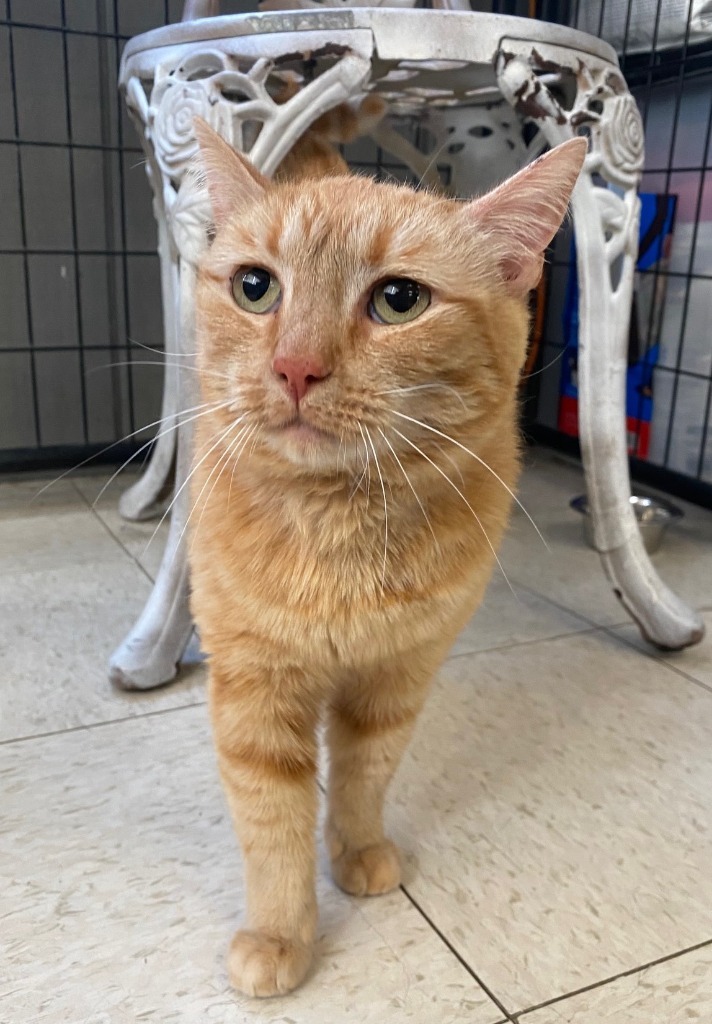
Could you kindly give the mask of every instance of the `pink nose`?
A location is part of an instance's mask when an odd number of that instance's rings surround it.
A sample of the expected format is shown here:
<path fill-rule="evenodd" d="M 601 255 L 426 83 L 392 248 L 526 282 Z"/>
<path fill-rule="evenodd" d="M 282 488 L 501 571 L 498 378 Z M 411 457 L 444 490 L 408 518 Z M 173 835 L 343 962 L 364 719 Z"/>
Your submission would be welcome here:
<path fill-rule="evenodd" d="M 275 373 L 284 383 L 297 403 L 301 401 L 311 386 L 328 377 L 331 373 L 318 359 L 295 356 L 279 356 L 274 359 L 272 366 Z"/>

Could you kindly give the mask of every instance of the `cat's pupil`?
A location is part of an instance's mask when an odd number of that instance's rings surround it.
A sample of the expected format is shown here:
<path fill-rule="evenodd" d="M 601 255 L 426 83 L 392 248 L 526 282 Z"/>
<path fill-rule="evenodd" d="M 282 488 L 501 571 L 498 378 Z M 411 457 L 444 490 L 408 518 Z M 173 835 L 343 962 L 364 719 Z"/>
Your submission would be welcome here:
<path fill-rule="evenodd" d="M 258 302 L 266 293 L 269 287 L 271 279 L 271 275 L 267 270 L 260 268 L 252 268 L 244 273 L 242 280 L 242 288 L 245 295 L 250 302 Z"/>
<path fill-rule="evenodd" d="M 397 313 L 403 314 L 413 308 L 419 299 L 420 287 L 417 282 L 407 279 L 393 279 L 386 284 L 383 289 L 383 296 L 390 307 Z"/>

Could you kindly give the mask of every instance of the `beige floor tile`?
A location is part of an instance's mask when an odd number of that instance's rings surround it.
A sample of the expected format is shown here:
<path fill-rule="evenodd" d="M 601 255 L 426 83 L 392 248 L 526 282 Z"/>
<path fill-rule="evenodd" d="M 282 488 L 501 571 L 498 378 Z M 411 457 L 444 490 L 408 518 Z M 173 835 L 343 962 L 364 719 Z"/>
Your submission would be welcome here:
<path fill-rule="evenodd" d="M 551 453 L 537 450 L 529 455 L 529 464 L 523 474 L 519 491 L 521 500 L 539 527 L 551 548 L 548 552 L 521 511 L 515 510 L 511 526 L 500 555 L 505 570 L 513 579 L 529 585 L 542 594 L 600 625 L 625 624 L 628 616 L 613 594 L 594 551 L 586 546 L 583 540 L 580 516 L 569 508 L 569 500 L 585 490 L 583 474 L 579 467 Z M 695 606 L 710 605 L 712 566 L 712 513 L 676 499 L 687 515 L 683 523 L 669 530 L 663 546 L 653 557 L 654 564 L 665 581 L 685 600 Z M 656 493 L 650 487 L 640 488 L 648 493 Z"/>
<path fill-rule="evenodd" d="M 82 501 L 71 481 L 67 478 L 57 479 L 57 475 L 0 478 L 0 522 L 8 519 L 31 518 L 82 509 Z"/>
<path fill-rule="evenodd" d="M 642 971 L 522 1016 L 520 1024 L 642 1024 L 704 1024 L 712 1019 L 712 944 Z"/>
<path fill-rule="evenodd" d="M 557 607 L 538 595 L 516 585 L 509 587 L 495 570 L 495 575 L 488 588 L 482 605 L 473 618 L 457 639 L 452 651 L 452 656 L 577 632 L 592 628 L 589 622 Z"/>
<path fill-rule="evenodd" d="M 669 652 L 657 651 L 644 641 L 637 627 L 632 624 L 613 628 L 613 632 L 622 639 L 673 668 L 682 672 L 702 683 L 712 690 L 712 608 L 700 612 L 706 627 L 706 634 L 701 643 L 681 651 Z"/>
<path fill-rule="evenodd" d="M 123 551 L 97 518 L 90 512 L 72 484 L 64 478 L 40 493 L 46 482 L 40 478 L 18 481 L 0 481 L 0 576 L 5 577 L 11 574 L 55 569 L 67 566 L 120 560 L 125 557 Z"/>
<path fill-rule="evenodd" d="M 410 855 L 406 887 L 508 1010 L 521 1010 L 710 938 L 712 934 L 712 882 L 709 871 L 712 812 L 712 694 L 601 632 L 456 658 L 448 662 L 423 716 L 390 803 L 391 830 Z"/>
<path fill-rule="evenodd" d="M 161 522 L 162 513 L 154 519 L 138 522 L 128 521 L 119 514 L 118 504 L 121 494 L 137 480 L 140 474 L 133 470 L 124 471 L 109 483 L 113 470 L 103 470 L 76 476 L 74 483 L 89 504 L 95 506 L 96 513 L 113 535 L 151 577 L 155 578 L 162 558 L 170 524 L 169 515 Z"/>
<path fill-rule="evenodd" d="M 130 554 L 153 580 L 156 576 L 162 559 L 170 525 L 168 518 L 159 523 L 159 519 L 140 522 L 127 521 L 121 517 L 117 507 L 100 507 L 96 510 L 98 515 L 119 543 L 123 545 Z"/>
<path fill-rule="evenodd" d="M 2 902 L 3 982 L 0 991 L 0 1018 L 16 1024 L 133 1024 L 140 1020 L 194 1024 L 335 1024 L 406 1024 L 495 1024 L 503 1015 L 401 893 L 366 901 L 351 900 L 336 890 L 321 871 L 320 953 L 306 985 L 290 997 L 264 1002 L 246 1000 L 229 990 L 224 967 L 225 951 L 243 905 L 238 853 L 219 787 L 204 707 L 0 747 L 3 802 L 0 889 Z"/>
<path fill-rule="evenodd" d="M 0 738 L 7 739 L 135 715 L 204 699 L 203 669 L 189 668 L 180 683 L 144 694 L 130 694 L 111 687 L 106 673 L 109 656 L 133 623 L 149 593 L 150 584 L 145 575 L 116 544 L 119 560 L 49 567 L 41 571 L 0 576 Z"/>

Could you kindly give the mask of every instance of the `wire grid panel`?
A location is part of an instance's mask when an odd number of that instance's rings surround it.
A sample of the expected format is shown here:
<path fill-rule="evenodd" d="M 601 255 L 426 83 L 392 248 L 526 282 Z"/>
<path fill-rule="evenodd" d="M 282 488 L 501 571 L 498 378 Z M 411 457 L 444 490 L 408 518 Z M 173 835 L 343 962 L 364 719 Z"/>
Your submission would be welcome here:
<path fill-rule="evenodd" d="M 704 3 L 681 0 L 589 0 L 585 3 L 543 0 L 540 6 L 543 19 L 568 23 L 606 38 L 618 49 L 621 68 L 640 107 L 646 130 L 646 160 L 640 192 L 674 197 L 675 212 L 672 232 L 652 266 L 639 271 L 636 287 L 635 336 L 640 348 L 631 350 L 631 382 L 628 405 L 630 453 L 662 471 L 655 480 L 712 506 L 712 268 L 712 34 L 705 30 Z M 545 330 L 536 383 L 530 389 L 530 423 L 557 431 L 562 425 L 561 398 L 563 366 L 574 362 L 564 323 L 570 324 L 571 237 L 559 237 L 547 278 Z"/>
<path fill-rule="evenodd" d="M 0 468 L 74 463 L 123 437 L 135 447 L 156 428 L 141 429 L 159 416 L 162 384 L 161 352 L 163 341 L 156 231 L 142 152 L 116 86 L 120 55 L 126 41 L 136 34 L 181 18 L 182 0 L 142 0 L 141 4 L 105 0 L 0 0 L 0 184 L 3 212 L 0 223 Z M 247 9 L 247 3 L 225 3 L 227 14 Z M 123 454 L 126 448 L 118 447 L 108 455 Z"/>
<path fill-rule="evenodd" d="M 140 4 L 101 0 L 0 0 L 0 185 L 4 202 L 0 228 L 0 304 L 4 329 L 0 330 L 0 467 L 76 462 L 125 436 L 136 446 L 156 428 L 141 429 L 156 420 L 160 411 L 162 329 L 155 227 L 140 149 L 116 88 L 118 60 L 125 41 L 136 33 L 180 18 L 182 0 L 147 0 Z M 679 197 L 668 267 L 654 266 L 648 288 L 665 298 L 660 315 L 639 331 L 645 342 L 644 359 L 657 345 L 657 361 L 652 377 L 654 411 L 648 458 L 702 483 L 712 482 L 712 351 L 705 328 L 712 316 L 712 188 L 706 175 L 710 165 L 712 114 L 711 46 L 694 31 L 691 4 L 674 41 L 665 0 L 648 0 L 656 6 L 647 50 L 641 49 L 634 0 L 539 0 L 537 15 L 607 35 L 619 45 L 622 67 L 639 102 L 649 133 L 643 190 Z M 539 361 L 530 391 L 529 418 L 536 424 L 557 428 L 561 369 L 566 347 L 562 323 L 570 265 L 570 238 L 559 237 L 547 282 L 546 320 Z M 408 176 L 378 149 L 363 143 L 345 153 L 355 167 L 387 178 Z M 530 4 L 515 1 L 471 6 L 507 14 L 527 14 Z M 226 14 L 253 7 L 240 1 L 221 5 Z M 641 454 L 641 438 L 635 430 L 631 439 L 633 454 Z"/>

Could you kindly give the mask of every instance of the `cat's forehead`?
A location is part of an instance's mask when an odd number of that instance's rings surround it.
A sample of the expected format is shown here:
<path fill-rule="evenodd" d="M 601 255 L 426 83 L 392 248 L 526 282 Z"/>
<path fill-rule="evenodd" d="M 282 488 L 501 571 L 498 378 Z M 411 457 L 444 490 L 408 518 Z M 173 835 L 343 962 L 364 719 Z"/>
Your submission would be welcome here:
<path fill-rule="evenodd" d="M 287 262 L 308 260 L 363 264 L 379 267 L 395 260 L 413 258 L 423 253 L 424 247 L 437 245 L 445 233 L 446 204 L 408 190 L 384 186 L 365 179 L 341 177 L 304 182 L 282 189 L 276 189 L 267 197 L 262 225 L 262 241 L 268 254 L 276 260 Z"/>

